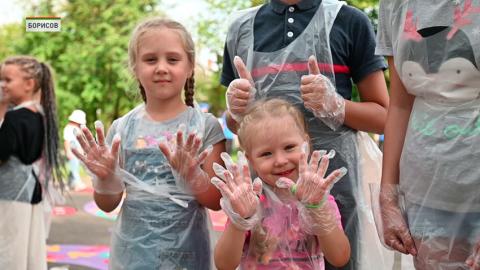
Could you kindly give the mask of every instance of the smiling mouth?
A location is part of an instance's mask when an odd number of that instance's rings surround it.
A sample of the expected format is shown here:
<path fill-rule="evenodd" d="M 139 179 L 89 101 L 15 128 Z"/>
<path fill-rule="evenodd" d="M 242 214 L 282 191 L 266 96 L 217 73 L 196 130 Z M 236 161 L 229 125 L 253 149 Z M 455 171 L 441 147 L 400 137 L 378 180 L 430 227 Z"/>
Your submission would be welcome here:
<path fill-rule="evenodd" d="M 285 177 L 286 176 L 290 175 L 295 169 L 289 169 L 291 170 L 287 170 L 279 173 L 274 174 L 274 175 L 281 176 Z"/>

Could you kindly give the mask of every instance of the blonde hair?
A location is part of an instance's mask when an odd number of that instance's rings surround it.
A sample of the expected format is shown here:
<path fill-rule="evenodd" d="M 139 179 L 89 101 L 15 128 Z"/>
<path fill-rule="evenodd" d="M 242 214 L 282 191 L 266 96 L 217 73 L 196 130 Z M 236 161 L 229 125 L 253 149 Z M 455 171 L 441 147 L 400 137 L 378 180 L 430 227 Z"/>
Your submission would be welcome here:
<path fill-rule="evenodd" d="M 302 113 L 294 106 L 285 100 L 278 98 L 256 101 L 244 116 L 238 127 L 237 133 L 241 147 L 246 151 L 250 150 L 248 142 L 251 133 L 256 131 L 251 129 L 251 126 L 268 117 L 275 118 L 286 116 L 292 116 L 297 128 L 306 134 L 308 134 L 307 127 Z"/>
<path fill-rule="evenodd" d="M 176 21 L 164 18 L 151 18 L 144 21 L 137 25 L 133 32 L 129 43 L 128 52 L 129 57 L 128 64 L 130 71 L 135 75 L 135 66 L 138 54 L 139 42 L 140 37 L 149 30 L 153 29 L 166 28 L 177 31 L 181 38 L 185 52 L 192 66 L 192 73 L 191 77 L 187 79 L 184 86 L 185 94 L 185 103 L 189 106 L 193 107 L 194 86 L 195 86 L 193 67 L 195 67 L 195 48 L 193 40 L 190 34 L 183 25 Z M 139 81 L 139 86 L 142 97 L 145 102 L 147 102 L 144 88 Z"/>

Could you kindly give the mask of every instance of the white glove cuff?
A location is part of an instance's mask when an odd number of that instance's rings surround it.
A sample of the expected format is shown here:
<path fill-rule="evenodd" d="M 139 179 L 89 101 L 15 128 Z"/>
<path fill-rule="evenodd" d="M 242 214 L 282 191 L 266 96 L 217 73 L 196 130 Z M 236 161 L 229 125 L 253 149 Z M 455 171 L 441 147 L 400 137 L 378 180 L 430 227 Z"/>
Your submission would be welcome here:
<path fill-rule="evenodd" d="M 95 192 L 99 194 L 112 195 L 121 193 L 125 189 L 125 185 L 122 180 L 122 171 L 117 168 L 114 173 L 110 178 L 106 179 L 100 179 L 94 174 L 92 174 L 92 182 Z"/>
<path fill-rule="evenodd" d="M 260 222 L 261 218 L 260 204 L 258 204 L 259 206 L 255 212 L 254 215 L 246 219 L 242 217 L 234 211 L 231 205 L 229 200 L 224 198 L 221 198 L 220 203 L 221 207 L 226 214 L 230 219 L 233 225 L 239 229 L 241 230 L 248 231 L 252 229 L 256 225 Z"/>

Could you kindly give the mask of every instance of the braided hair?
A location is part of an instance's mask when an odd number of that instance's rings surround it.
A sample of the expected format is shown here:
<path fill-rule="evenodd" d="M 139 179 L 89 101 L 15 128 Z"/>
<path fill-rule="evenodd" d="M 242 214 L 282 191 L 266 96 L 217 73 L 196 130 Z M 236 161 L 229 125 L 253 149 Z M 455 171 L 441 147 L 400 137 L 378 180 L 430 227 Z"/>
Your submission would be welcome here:
<path fill-rule="evenodd" d="M 135 29 L 130 40 L 128 50 L 129 57 L 128 64 L 131 73 L 135 74 L 136 61 L 138 56 L 139 42 L 140 37 L 146 32 L 151 29 L 166 28 L 174 30 L 178 32 L 184 45 L 184 49 L 187 55 L 189 61 L 194 68 L 195 64 L 195 48 L 193 40 L 190 34 L 182 24 L 173 20 L 162 18 L 151 18 L 139 24 Z M 194 92 L 195 86 L 194 71 L 192 74 L 186 81 L 184 87 L 185 104 L 192 107 L 194 106 Z M 147 102 L 144 86 L 139 82 L 140 93 L 144 102 Z"/>
<path fill-rule="evenodd" d="M 184 85 L 185 95 L 185 104 L 187 104 L 189 106 L 194 107 L 194 87 L 195 85 L 194 72 L 192 72 L 192 76 L 186 80 L 185 87 Z"/>
<path fill-rule="evenodd" d="M 59 144 L 59 140 L 57 114 L 54 84 L 51 68 L 45 63 L 41 62 L 30 56 L 15 56 L 6 59 L 3 63 L 3 65 L 16 65 L 32 79 L 35 81 L 34 94 L 40 91 L 40 103 L 44 112 L 44 151 L 45 163 L 47 175 L 51 176 L 54 182 L 63 188 L 63 185 L 61 169 L 61 161 L 58 150 Z"/>

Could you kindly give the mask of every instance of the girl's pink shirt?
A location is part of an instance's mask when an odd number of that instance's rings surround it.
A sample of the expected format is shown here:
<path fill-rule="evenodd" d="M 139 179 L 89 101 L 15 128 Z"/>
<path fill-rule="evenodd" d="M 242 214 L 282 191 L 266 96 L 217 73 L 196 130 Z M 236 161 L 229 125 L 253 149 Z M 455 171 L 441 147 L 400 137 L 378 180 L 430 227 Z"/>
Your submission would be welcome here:
<path fill-rule="evenodd" d="M 247 231 L 243 251 L 241 262 L 241 269 L 256 269 L 260 270 L 265 269 L 285 269 L 285 267 L 300 267 L 297 269 L 315 269 L 321 270 L 325 269 L 324 264 L 323 254 L 320 247 L 318 246 L 312 251 L 308 251 L 302 248 L 307 238 L 305 234 L 298 227 L 299 222 L 298 215 L 293 215 L 297 217 L 292 219 L 288 232 L 281 231 L 284 230 L 273 225 L 279 223 L 274 216 L 270 221 L 268 217 L 266 217 L 261 221 L 264 227 L 270 227 L 272 234 L 282 236 L 281 239 L 289 239 L 287 240 L 283 240 L 289 247 L 281 250 L 277 249 L 271 254 L 270 263 L 264 264 L 258 262 L 253 258 L 248 256 L 249 250 L 249 246 L 251 235 L 251 231 Z M 329 203 L 335 211 L 335 216 L 338 225 L 343 231 L 343 227 L 341 223 L 341 216 L 337 205 L 333 196 L 330 194 L 326 202 Z M 266 197 L 262 194 L 260 197 L 260 201 L 264 207 L 268 207 L 268 202 Z M 230 221 L 228 218 L 226 226 L 230 226 Z M 313 239 L 314 236 L 310 236 L 309 239 Z M 294 266 L 289 264 L 296 264 Z"/>

